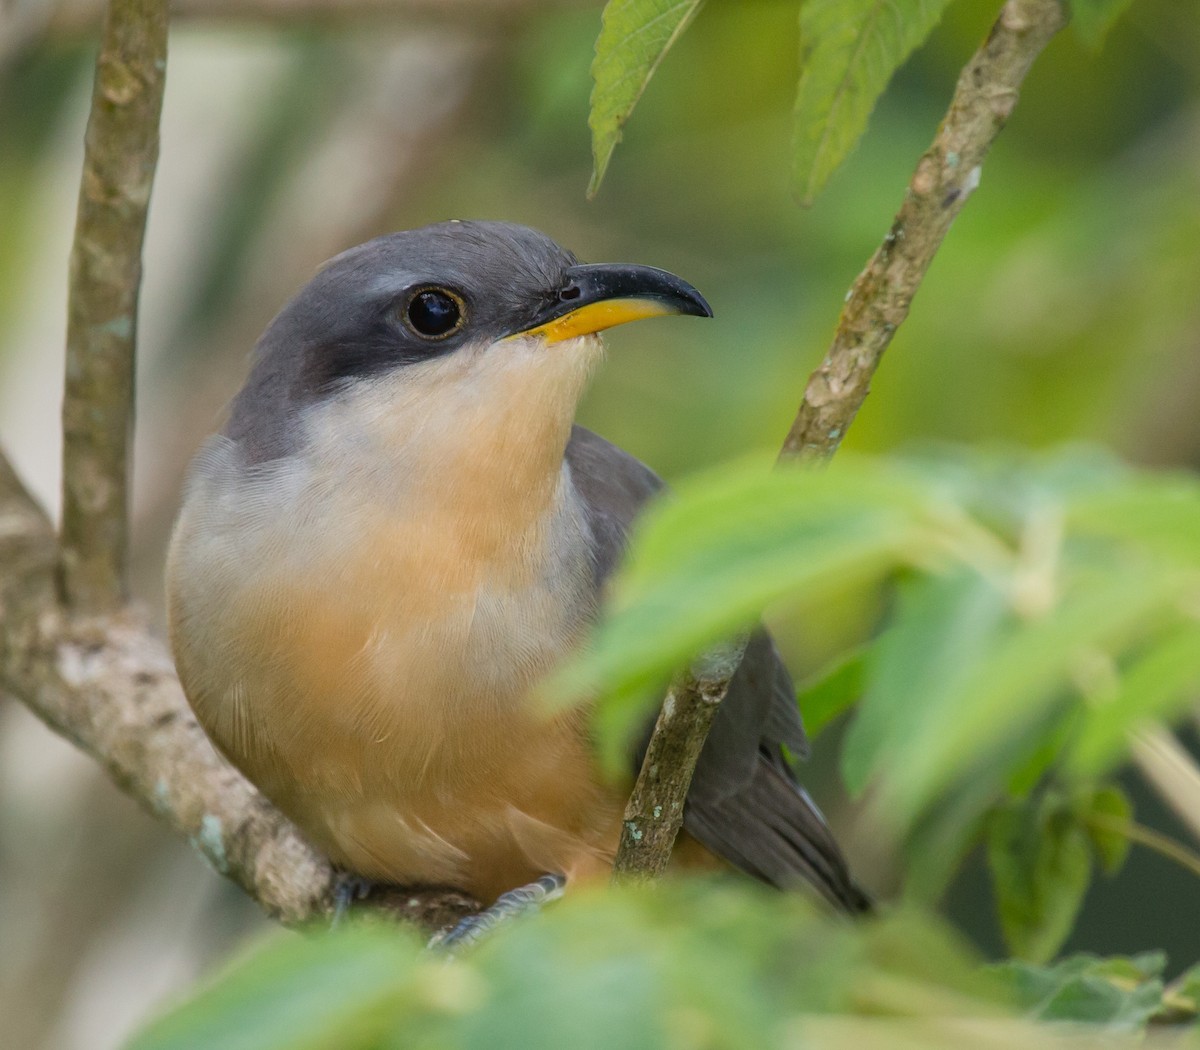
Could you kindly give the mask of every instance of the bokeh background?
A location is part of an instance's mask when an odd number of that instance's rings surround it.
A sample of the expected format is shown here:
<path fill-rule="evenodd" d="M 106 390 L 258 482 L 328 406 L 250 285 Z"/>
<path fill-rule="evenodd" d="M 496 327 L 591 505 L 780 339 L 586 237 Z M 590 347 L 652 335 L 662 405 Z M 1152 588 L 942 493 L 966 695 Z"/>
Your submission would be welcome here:
<path fill-rule="evenodd" d="M 164 547 L 186 462 L 240 383 L 257 333 L 324 259 L 373 235 L 446 218 L 495 217 L 539 226 L 586 260 L 643 262 L 676 270 L 701 288 L 715 307 L 715 322 L 643 324 L 616 332 L 581 419 L 673 478 L 746 450 L 778 445 L 834 327 L 844 292 L 889 225 L 916 159 L 932 137 L 962 64 L 983 36 L 1000 3 L 959 2 L 886 93 L 862 145 L 809 212 L 793 204 L 788 130 L 799 55 L 794 1 L 711 0 L 661 68 L 631 122 L 598 198 L 589 204 L 588 70 L 600 6 L 585 2 L 448 4 L 443 16 L 406 13 L 407 5 L 336 0 L 299 12 L 283 0 L 213 5 L 189 0 L 172 31 L 160 168 L 150 218 L 141 316 L 134 553 L 138 596 L 158 609 Z M 1192 0 L 1137 0 L 1097 55 L 1064 33 L 1035 66 L 1016 111 L 884 363 L 847 446 L 881 452 L 924 440 L 1031 446 L 1094 441 L 1142 464 L 1200 467 L 1200 5 Z M 11 703 L 0 714 L 0 1043 L 21 1050 L 104 1050 L 266 924 L 251 903 L 102 778 L 92 764 Z M 96 8 L 89 0 L 0 2 L 0 441 L 37 495 L 56 510 L 67 265 L 94 54 Z M 1121 953 L 1166 946 L 1177 966 L 1192 959 L 1200 930 L 1200 890 L 1194 880 L 1138 849 L 1120 877 L 1094 887 L 1069 948 Z M 885 896 L 896 880 L 894 857 L 881 856 L 836 783 L 837 725 L 819 738 L 809 779 L 868 883 Z M 865 629 L 878 612 L 867 603 L 831 609 L 821 620 L 777 625 L 798 678 Z M 1000 951 L 981 864 L 972 863 L 950 892 L 946 909 L 985 952 Z M 1129 777 L 1143 823 L 1179 833 Z"/>

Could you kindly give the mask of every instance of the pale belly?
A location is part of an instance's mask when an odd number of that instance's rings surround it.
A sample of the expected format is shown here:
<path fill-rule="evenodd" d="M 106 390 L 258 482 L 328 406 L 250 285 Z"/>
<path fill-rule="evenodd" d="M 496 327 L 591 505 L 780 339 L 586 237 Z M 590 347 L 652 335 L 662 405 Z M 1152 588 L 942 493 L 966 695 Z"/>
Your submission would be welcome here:
<path fill-rule="evenodd" d="M 546 573 L 513 571 L 513 559 L 501 559 L 505 570 L 438 535 L 436 521 L 401 536 L 390 525 L 327 554 L 304 548 L 271 558 L 229 557 L 213 543 L 189 543 L 186 514 L 172 558 L 170 596 L 172 636 L 183 686 L 203 726 L 222 751 L 336 863 L 360 875 L 397 884 L 457 885 L 485 901 L 551 870 L 575 879 L 607 870 L 619 834 L 622 794 L 597 778 L 582 709 L 548 717 L 529 693 L 579 642 L 586 623 L 578 604 L 546 584 Z"/>

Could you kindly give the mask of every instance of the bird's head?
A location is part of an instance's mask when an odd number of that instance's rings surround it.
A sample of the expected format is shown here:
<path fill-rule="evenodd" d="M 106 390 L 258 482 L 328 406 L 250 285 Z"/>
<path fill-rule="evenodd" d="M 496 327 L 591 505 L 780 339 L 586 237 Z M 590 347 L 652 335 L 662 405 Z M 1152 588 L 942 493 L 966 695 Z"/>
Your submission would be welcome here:
<path fill-rule="evenodd" d="M 337 256 L 280 312 L 260 340 L 254 369 L 235 405 L 228 432 L 234 439 L 248 439 L 260 459 L 294 449 L 298 431 L 318 417 L 351 414 L 399 419 L 410 436 L 429 428 L 498 432 L 513 418 L 569 424 L 588 373 L 601 348 L 595 333 L 629 321 L 670 314 L 712 315 L 707 302 L 692 286 L 665 270 L 633 265 L 579 265 L 571 254 L 536 230 L 502 222 L 444 222 L 381 237 Z"/>

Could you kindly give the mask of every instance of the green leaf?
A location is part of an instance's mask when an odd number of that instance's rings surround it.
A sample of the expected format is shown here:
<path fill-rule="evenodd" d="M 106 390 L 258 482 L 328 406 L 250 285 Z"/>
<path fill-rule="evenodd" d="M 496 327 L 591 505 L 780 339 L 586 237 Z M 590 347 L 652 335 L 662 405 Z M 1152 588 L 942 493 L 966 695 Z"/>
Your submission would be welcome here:
<path fill-rule="evenodd" d="M 1088 834 L 1102 869 L 1109 875 L 1115 875 L 1124 864 L 1130 851 L 1131 843 L 1129 837 L 1110 826 L 1113 821 L 1125 826 L 1132 822 L 1134 811 L 1132 802 L 1119 786 L 1111 784 L 1099 788 L 1084 798 L 1079 808 L 1079 815 Z"/>
<path fill-rule="evenodd" d="M 1073 810 L 1053 795 L 1041 800 L 1030 799 L 999 806 L 989 820 L 987 858 L 993 882 L 1001 928 L 1006 942 L 1016 956 L 1040 963 L 1051 958 L 1069 935 L 1091 879 L 1092 862 L 1088 833 Z"/>
<path fill-rule="evenodd" d="M 984 755 L 1060 702 L 1081 653 L 1117 652 L 1173 611 L 1192 583 L 1171 568 L 1129 565 L 1074 580 L 1055 608 L 1039 616 L 1020 620 L 1007 631 L 996 631 L 989 645 L 980 644 L 977 658 L 961 674 L 943 682 L 933 681 L 910 716 L 912 726 L 891 734 L 885 742 L 886 774 L 881 785 L 890 815 L 902 825 L 910 821 L 938 794 Z M 927 630 L 924 645 L 943 644 Z"/>
<path fill-rule="evenodd" d="M 231 968 L 215 985 L 157 1022 L 130 1043 L 127 1050 L 293 1050 L 373 1050 L 389 1023 L 388 1019 L 419 956 L 420 947 L 406 931 L 356 929 L 310 938 L 291 933 L 276 937 L 268 947 Z"/>
<path fill-rule="evenodd" d="M 1115 22 L 1130 4 L 1131 0 L 1070 0 L 1072 24 L 1076 32 L 1088 47 L 1098 51 L 1105 36 Z"/>
<path fill-rule="evenodd" d="M 610 613 L 594 634 L 591 646 L 547 686 L 546 695 L 552 704 L 603 693 L 600 720 L 630 726 L 650 694 L 705 648 L 750 626 L 769 605 L 798 592 L 811 601 L 882 580 L 893 569 L 939 550 L 939 533 L 955 526 L 937 520 L 946 511 L 935 488 L 905 471 L 848 460 L 827 471 L 769 470 L 767 462 L 754 459 L 713 471 L 680 487 L 675 496 L 651 509 L 639 524 L 627 563 L 613 583 Z"/>
<path fill-rule="evenodd" d="M 995 779 L 983 773 L 971 778 L 947 797 L 916 824 L 903 843 L 906 873 L 903 888 L 903 900 L 926 906 L 932 905 L 942 898 L 967 856 L 979 843 L 986 826 L 986 817 L 993 807 L 999 790 Z"/>
<path fill-rule="evenodd" d="M 795 109 L 794 164 L 801 200 L 807 207 L 861 136 L 874 106 L 894 72 L 934 29 L 950 0 L 804 0 L 800 7 L 801 73 Z"/>
<path fill-rule="evenodd" d="M 865 686 L 867 661 L 871 651 L 870 646 L 859 646 L 838 657 L 816 675 L 800 684 L 797 691 L 797 701 L 808 733 L 814 737 L 826 726 L 861 698 Z"/>
<path fill-rule="evenodd" d="M 1164 1009 L 1174 1015 L 1172 1019 L 1176 1024 L 1181 1020 L 1195 1020 L 1200 1013 L 1200 964 L 1195 964 L 1173 981 L 1166 990 L 1163 1003 Z"/>
<path fill-rule="evenodd" d="M 1127 750 L 1130 733 L 1154 720 L 1169 719 L 1194 704 L 1200 693 L 1200 623 L 1189 620 L 1175 627 L 1163 636 L 1155 639 L 1146 649 L 1123 668 L 1115 695 L 1098 701 L 1091 708 L 1068 758 L 1067 768 L 1079 778 L 1092 778 L 1110 768 Z"/>
<path fill-rule="evenodd" d="M 589 117 L 592 139 L 594 166 L 587 196 L 593 197 L 599 188 L 623 127 L 663 58 L 696 14 L 703 0 L 609 0 L 604 9 L 592 67 L 593 87 Z"/>
<path fill-rule="evenodd" d="M 999 798 L 1026 796 L 1042 781 L 1051 765 L 1048 754 L 1054 750 L 1064 719 L 1054 711 L 1046 718 L 1037 719 L 1008 735 L 999 735 L 993 747 L 981 751 L 967 774 L 955 781 L 951 790 L 941 793 L 936 804 L 921 815 L 903 844 L 908 869 L 904 889 L 905 898 L 928 903 L 939 899 L 971 849 L 983 836 L 988 819 Z"/>
<path fill-rule="evenodd" d="M 1082 719 L 1081 705 L 1075 705 L 1063 711 L 1054 713 L 1040 723 L 1035 722 L 1030 726 L 1028 751 L 1008 771 L 1006 787 L 1009 795 L 1020 797 L 1032 793 L 1052 769 L 1060 762 L 1067 743 L 1073 738 L 1076 727 Z"/>
<path fill-rule="evenodd" d="M 1103 1025 L 1116 1031 L 1140 1029 L 1161 1006 L 1163 987 L 1160 977 L 1166 961 L 1163 953 L 1148 953 L 1137 957 L 1101 959 L 1090 955 L 1073 956 L 1049 967 L 1010 961 L 991 968 L 1012 990 L 1018 1004 L 1036 1019 L 1047 1021 L 1065 1021 Z"/>
<path fill-rule="evenodd" d="M 1073 533 L 1133 543 L 1145 550 L 1185 565 L 1200 566 L 1200 489 L 1192 477 L 1168 474 L 1140 476 L 1126 471 L 1123 477 L 1114 477 L 1109 484 L 1071 494 L 1067 502 L 1067 524 Z"/>
<path fill-rule="evenodd" d="M 985 579 L 969 569 L 957 569 L 944 575 L 912 578 L 901 587 L 892 623 L 876 645 L 876 656 L 871 665 L 867 689 L 846 738 L 842 759 L 842 774 L 851 793 L 861 792 L 898 747 L 918 748 L 932 727 L 928 713 L 936 708 L 939 719 L 941 704 L 932 704 L 929 698 L 957 696 L 971 669 L 996 645 L 1000 634 L 1007 629 L 1011 619 L 1006 598 Z"/>
<path fill-rule="evenodd" d="M 801 894 L 772 894 L 748 880 L 679 878 L 668 887 L 578 888 L 540 913 L 502 927 L 476 949 L 447 964 L 446 958 L 421 951 L 405 931 L 384 922 L 340 932 L 275 938 L 135 1038 L 130 1050 L 455 1050 L 510 1046 L 530 1050 L 646 1050 L 666 1046 L 752 1050 L 775 1045 L 890 1047 L 959 1050 L 981 1032 L 988 1045 L 1059 1046 L 1063 1030 L 1012 1016 L 1014 1006 L 1033 1016 L 1096 1024 L 1070 1034 L 1071 1045 L 1108 1045 L 1113 1031 L 1140 1029 L 1162 1004 L 1162 955 L 1107 959 L 1076 957 L 1050 968 L 1013 964 L 983 968 L 975 951 L 934 913 L 890 908 L 868 923 L 849 923 L 816 907 Z M 1181 984 L 1173 1008 L 1187 1008 L 1189 987 Z"/>

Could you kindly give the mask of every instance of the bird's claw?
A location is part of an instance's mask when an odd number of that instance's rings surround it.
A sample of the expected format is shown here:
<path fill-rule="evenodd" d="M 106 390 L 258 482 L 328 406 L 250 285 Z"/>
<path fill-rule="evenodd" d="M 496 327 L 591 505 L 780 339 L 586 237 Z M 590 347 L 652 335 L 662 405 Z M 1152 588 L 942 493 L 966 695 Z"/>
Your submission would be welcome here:
<path fill-rule="evenodd" d="M 547 874 L 528 884 L 502 894 L 491 906 L 476 914 L 468 916 L 434 935 L 428 943 L 429 948 L 455 953 L 478 942 L 498 926 L 520 916 L 538 911 L 546 903 L 562 896 L 567 880 L 562 874 Z"/>
<path fill-rule="evenodd" d="M 343 924 L 349 913 L 351 906 L 356 902 L 367 898 L 373 886 L 371 881 L 363 877 L 340 871 L 336 877 L 333 892 L 333 912 L 330 925 L 332 929 L 336 929 Z"/>

